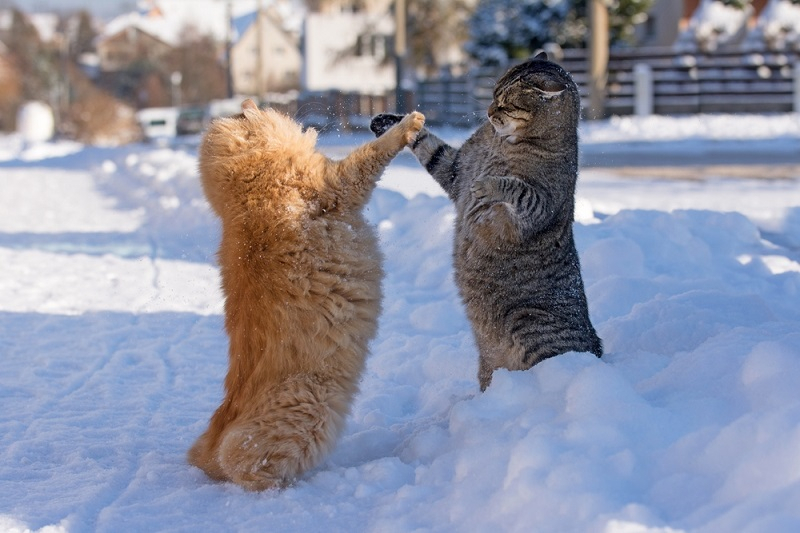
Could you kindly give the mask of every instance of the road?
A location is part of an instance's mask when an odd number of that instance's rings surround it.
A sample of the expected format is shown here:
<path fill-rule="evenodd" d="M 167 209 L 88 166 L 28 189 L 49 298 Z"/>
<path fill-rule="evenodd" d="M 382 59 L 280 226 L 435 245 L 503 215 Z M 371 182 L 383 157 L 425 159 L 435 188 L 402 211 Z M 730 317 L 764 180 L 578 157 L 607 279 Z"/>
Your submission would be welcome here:
<path fill-rule="evenodd" d="M 581 149 L 581 167 L 585 170 L 596 169 L 623 177 L 688 179 L 731 178 L 800 179 L 800 141 L 792 139 L 761 141 L 685 141 L 662 143 L 603 143 L 583 145 Z"/>

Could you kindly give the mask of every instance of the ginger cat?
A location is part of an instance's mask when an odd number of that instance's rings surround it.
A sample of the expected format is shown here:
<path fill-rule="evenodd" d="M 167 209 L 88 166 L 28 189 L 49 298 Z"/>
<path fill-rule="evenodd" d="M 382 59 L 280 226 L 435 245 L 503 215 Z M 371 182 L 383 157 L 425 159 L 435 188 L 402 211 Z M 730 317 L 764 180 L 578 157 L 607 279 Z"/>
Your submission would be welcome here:
<path fill-rule="evenodd" d="M 315 150 L 317 134 L 272 109 L 261 110 L 250 100 L 244 101 L 241 115 L 214 120 L 200 144 L 199 165 L 203 189 L 211 206 L 222 221 L 222 236 L 218 256 L 225 299 L 225 325 L 230 342 L 224 401 L 211 418 L 209 426 L 189 451 L 187 460 L 207 473 L 213 479 L 231 481 L 253 491 L 284 487 L 317 464 L 331 451 L 348 415 L 370 344 L 376 333 L 381 305 L 382 259 L 374 231 L 361 214 L 384 168 L 405 146 L 414 141 L 424 122 L 424 115 L 413 112 L 380 138 L 360 146 L 342 161 L 332 161 Z"/>

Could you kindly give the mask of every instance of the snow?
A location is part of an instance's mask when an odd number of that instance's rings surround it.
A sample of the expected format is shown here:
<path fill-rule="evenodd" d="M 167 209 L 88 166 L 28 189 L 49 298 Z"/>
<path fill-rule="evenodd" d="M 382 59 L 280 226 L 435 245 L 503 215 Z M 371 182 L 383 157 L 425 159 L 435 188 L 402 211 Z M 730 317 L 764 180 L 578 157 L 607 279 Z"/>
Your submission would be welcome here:
<path fill-rule="evenodd" d="M 679 36 L 678 44 L 681 48 L 692 42 L 697 43 L 706 52 L 715 50 L 720 46 L 735 40 L 739 34 L 743 32 L 746 26 L 748 18 L 752 13 L 752 6 L 748 5 L 742 10 L 734 5 L 728 5 L 718 0 L 702 0 L 689 21 L 689 27 Z"/>
<path fill-rule="evenodd" d="M 749 34 L 747 44 L 753 43 L 755 47 L 761 41 L 766 41 L 770 49 L 777 50 L 784 50 L 792 47 L 796 48 L 800 37 L 800 6 L 791 0 L 772 0 L 767 3 L 759 17 L 756 26 Z"/>
<path fill-rule="evenodd" d="M 214 483 L 185 463 L 185 453 L 220 401 L 227 357 L 215 252 L 219 228 L 199 190 L 194 145 L 98 148 L 57 141 L 28 145 L 17 136 L 0 137 L 0 352 L 0 531 L 359 531 L 568 531 L 618 533 L 698 531 L 787 532 L 800 530 L 800 192 L 795 179 L 751 178 L 664 179 L 634 168 L 632 177 L 612 168 L 585 168 L 579 181 L 576 235 L 593 321 L 606 345 L 605 358 L 569 352 L 522 372 L 498 371 L 485 394 L 477 391 L 477 353 L 451 276 L 452 206 L 407 152 L 395 159 L 368 207 L 368 218 L 378 226 L 386 262 L 384 313 L 347 427 L 332 456 L 292 487 L 282 492 L 248 493 L 234 485 Z M 798 154 L 798 115 L 617 119 L 583 126 L 583 153 L 620 159 L 645 149 L 681 161 L 688 146 L 699 156 L 773 146 L 782 154 Z M 338 157 L 367 136 L 329 133 L 321 138 L 321 148 Z M 440 132 L 455 143 L 464 139 L 465 131 Z"/>
<path fill-rule="evenodd" d="M 53 137 L 54 131 L 54 118 L 52 110 L 47 104 L 39 101 L 31 101 L 22 105 L 17 114 L 17 123 L 18 131 L 24 141 L 32 143 L 47 141 Z"/>

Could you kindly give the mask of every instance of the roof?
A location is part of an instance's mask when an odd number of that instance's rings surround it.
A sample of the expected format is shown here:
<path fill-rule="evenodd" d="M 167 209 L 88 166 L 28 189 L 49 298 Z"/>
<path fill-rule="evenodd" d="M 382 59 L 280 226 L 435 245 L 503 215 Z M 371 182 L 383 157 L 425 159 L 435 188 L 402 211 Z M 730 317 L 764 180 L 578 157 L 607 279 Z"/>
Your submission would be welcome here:
<path fill-rule="evenodd" d="M 239 16 L 233 19 L 233 30 L 232 41 L 237 42 L 257 20 L 257 15 L 258 11 L 252 11 Z M 264 10 L 265 18 L 274 28 L 287 34 L 287 29 L 279 18 L 281 16 L 269 9 Z"/>
<path fill-rule="evenodd" d="M 256 22 L 257 16 L 257 10 L 235 18 L 233 19 L 233 40 L 236 41 L 245 33 L 250 26 Z"/>
<path fill-rule="evenodd" d="M 222 42 L 228 35 L 226 3 L 216 0 L 152 0 L 139 3 L 140 9 L 117 17 L 108 23 L 98 39 L 108 38 L 131 26 L 150 34 L 171 45 L 178 44 L 185 25 L 192 25 L 202 33 L 210 35 Z M 303 11 L 299 0 L 272 0 L 263 2 L 267 6 L 274 7 L 286 24 L 274 21 L 276 26 L 289 29 L 295 24 L 299 27 L 298 20 L 302 20 Z M 255 20 L 256 11 L 251 6 L 233 4 L 234 13 L 234 40 L 241 36 Z"/>

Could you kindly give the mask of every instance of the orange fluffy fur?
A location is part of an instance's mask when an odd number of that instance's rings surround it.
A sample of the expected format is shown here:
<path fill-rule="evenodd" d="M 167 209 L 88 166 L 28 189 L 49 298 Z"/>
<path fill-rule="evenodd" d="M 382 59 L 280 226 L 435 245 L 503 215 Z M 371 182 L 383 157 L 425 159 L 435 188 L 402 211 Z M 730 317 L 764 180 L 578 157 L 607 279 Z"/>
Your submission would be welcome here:
<path fill-rule="evenodd" d="M 188 452 L 188 461 L 206 472 L 213 479 L 231 481 L 251 491 L 284 487 L 318 463 L 331 450 L 343 426 L 363 368 L 370 340 L 375 336 L 381 303 L 382 262 L 374 231 L 361 214 L 379 176 L 394 156 L 415 139 L 425 120 L 419 112 L 410 115 L 383 136 L 360 147 L 342 161 L 333 161 L 315 151 L 316 135 L 273 109 L 261 110 L 250 100 L 243 102 L 243 114 L 214 121 L 204 137 L 199 156 L 201 180 L 208 201 L 222 221 L 222 237 L 218 255 L 225 299 L 225 324 L 230 343 L 224 401 L 211 418 L 209 426 Z"/>

